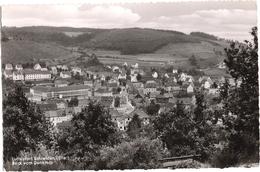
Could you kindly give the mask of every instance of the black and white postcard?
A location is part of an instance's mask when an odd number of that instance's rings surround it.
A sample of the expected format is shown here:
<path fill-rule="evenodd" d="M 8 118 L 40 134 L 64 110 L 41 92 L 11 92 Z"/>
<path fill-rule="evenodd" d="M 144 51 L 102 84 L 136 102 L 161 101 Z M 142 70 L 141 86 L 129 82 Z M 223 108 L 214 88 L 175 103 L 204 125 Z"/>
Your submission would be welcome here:
<path fill-rule="evenodd" d="M 182 1 L 134 2 L 74 3 L 24 4 L 1 4 L 1 37 L 2 133 L 3 167 L 5 171 L 90 170 L 168 169 L 187 169 L 242 167 L 259 167 L 259 118 L 258 49 L 257 2 L 253 1 Z"/>

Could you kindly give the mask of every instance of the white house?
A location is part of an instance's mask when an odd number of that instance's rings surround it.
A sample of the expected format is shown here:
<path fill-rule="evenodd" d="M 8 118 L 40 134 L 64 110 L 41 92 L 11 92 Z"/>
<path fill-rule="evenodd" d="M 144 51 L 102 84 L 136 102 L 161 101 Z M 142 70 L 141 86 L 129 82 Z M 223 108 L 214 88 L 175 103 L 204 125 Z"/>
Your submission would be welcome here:
<path fill-rule="evenodd" d="M 12 64 L 6 64 L 5 66 L 5 70 L 13 70 L 13 68 Z"/>
<path fill-rule="evenodd" d="M 120 73 L 120 68 L 117 66 L 113 66 L 112 69 L 113 72 L 119 71 Z"/>
<path fill-rule="evenodd" d="M 16 81 L 23 81 L 24 79 L 24 74 L 20 71 L 14 71 L 13 74 L 13 80 Z"/>
<path fill-rule="evenodd" d="M 46 71 L 34 70 L 29 69 L 27 70 L 22 71 L 24 72 L 24 80 L 27 80 L 25 81 L 30 80 L 50 80 L 51 78 L 51 73 L 48 71 Z"/>
<path fill-rule="evenodd" d="M 181 81 L 185 81 L 188 77 L 189 76 L 185 73 L 181 73 L 180 78 Z"/>
<path fill-rule="evenodd" d="M 63 71 L 61 72 L 60 73 L 60 77 L 63 78 L 71 78 L 71 73 L 67 71 Z"/>
<path fill-rule="evenodd" d="M 62 65 L 61 69 L 67 71 L 68 70 L 68 66 L 66 65 Z"/>
<path fill-rule="evenodd" d="M 126 74 L 121 74 L 121 72 L 118 76 L 118 79 L 126 79 Z"/>
<path fill-rule="evenodd" d="M 41 70 L 41 67 L 39 63 L 38 63 L 34 65 L 34 70 Z"/>
<path fill-rule="evenodd" d="M 51 73 L 55 75 L 58 73 L 57 68 L 54 66 L 52 66 L 51 69 Z"/>
<path fill-rule="evenodd" d="M 178 73 L 178 70 L 177 69 L 173 69 L 172 72 L 174 74 Z"/>
<path fill-rule="evenodd" d="M 158 73 L 156 72 L 155 71 L 152 75 L 153 78 L 158 78 Z"/>
<path fill-rule="evenodd" d="M 106 78 L 105 75 L 102 75 L 100 80 L 103 81 L 105 81 Z"/>
<path fill-rule="evenodd" d="M 203 86 L 205 89 L 209 89 L 211 86 L 210 82 L 209 81 L 205 81 L 203 85 Z"/>
<path fill-rule="evenodd" d="M 177 80 L 174 76 L 173 78 L 173 82 L 177 83 Z"/>
<path fill-rule="evenodd" d="M 191 83 L 194 81 L 193 77 L 192 76 L 188 78 L 188 82 Z"/>
<path fill-rule="evenodd" d="M 10 70 L 4 70 L 4 74 L 3 72 L 5 79 L 12 79 L 13 75 L 12 71 Z"/>
<path fill-rule="evenodd" d="M 221 69 L 225 69 L 226 67 L 226 66 L 225 62 L 222 62 L 218 64 L 218 68 Z"/>
<path fill-rule="evenodd" d="M 130 75 L 131 77 L 131 82 L 137 82 L 137 74 L 132 74 Z"/>
<path fill-rule="evenodd" d="M 47 119 L 55 126 L 59 123 L 66 121 L 70 121 L 72 119 L 73 115 L 67 115 L 62 113 L 61 110 L 58 110 L 54 111 L 46 111 L 45 114 L 46 119 Z"/>
<path fill-rule="evenodd" d="M 78 73 L 80 75 L 82 75 L 82 71 L 81 68 L 77 67 L 72 67 L 72 70 L 71 70 L 74 76 L 75 75 Z"/>
<path fill-rule="evenodd" d="M 166 72 L 164 76 L 167 78 L 169 78 L 169 76 Z"/>
<path fill-rule="evenodd" d="M 133 64 L 132 67 L 137 69 L 139 66 L 139 64 L 137 62 L 134 66 Z"/>
<path fill-rule="evenodd" d="M 15 69 L 18 70 L 23 70 L 23 68 L 21 64 L 16 64 Z"/>
<path fill-rule="evenodd" d="M 194 88 L 191 83 L 187 88 L 187 93 L 193 93 L 194 92 Z"/>
<path fill-rule="evenodd" d="M 157 85 L 155 81 L 147 81 L 144 87 L 144 94 L 156 92 L 157 90 Z"/>

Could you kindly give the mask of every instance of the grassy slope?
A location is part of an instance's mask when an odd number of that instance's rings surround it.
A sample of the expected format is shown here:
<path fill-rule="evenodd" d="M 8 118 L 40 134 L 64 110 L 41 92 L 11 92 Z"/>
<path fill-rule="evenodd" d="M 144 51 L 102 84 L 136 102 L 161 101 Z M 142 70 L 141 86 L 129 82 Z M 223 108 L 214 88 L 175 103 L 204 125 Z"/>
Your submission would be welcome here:
<path fill-rule="evenodd" d="M 27 41 L 23 40 L 19 41 L 15 40 L 15 41 L 2 42 L 2 63 L 12 62 L 16 63 L 23 62 L 32 62 L 33 59 L 37 60 L 40 59 L 57 59 L 69 57 L 71 56 L 71 52 L 63 47 L 59 45 L 52 43 L 39 43 L 32 41 Z"/>

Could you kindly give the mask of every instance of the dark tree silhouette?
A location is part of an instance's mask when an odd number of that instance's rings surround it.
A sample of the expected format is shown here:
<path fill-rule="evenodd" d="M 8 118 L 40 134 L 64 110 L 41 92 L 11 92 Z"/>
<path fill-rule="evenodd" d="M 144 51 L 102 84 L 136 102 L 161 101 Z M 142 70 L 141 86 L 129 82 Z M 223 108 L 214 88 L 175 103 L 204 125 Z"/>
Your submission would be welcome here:
<path fill-rule="evenodd" d="M 93 158 L 98 155 L 99 150 L 101 146 L 112 146 L 117 143 L 118 139 L 115 135 L 117 131 L 115 124 L 111 121 L 111 116 L 108 111 L 104 109 L 101 105 L 96 103 L 90 102 L 86 108 L 81 112 L 73 116 L 71 123 L 71 127 L 65 129 L 60 133 L 63 133 L 58 140 L 58 144 L 61 151 L 67 156 L 82 158 L 83 162 L 87 167 L 91 163 Z"/>
<path fill-rule="evenodd" d="M 259 126 L 258 89 L 259 88 L 258 81 L 258 48 L 257 27 L 254 27 L 251 33 L 253 37 L 253 42 L 245 41 L 244 44 L 231 43 L 230 48 L 225 49 L 227 56 L 225 62 L 228 68 L 230 74 L 235 80 L 242 79 L 242 84 L 238 87 L 229 87 L 226 83 L 226 88 L 221 94 L 222 101 L 224 105 L 224 109 L 223 118 L 226 132 L 228 133 L 228 147 L 225 148 L 226 153 L 230 155 L 228 160 L 226 160 L 224 166 L 228 166 L 233 165 L 242 161 L 252 161 L 259 162 Z"/>
<path fill-rule="evenodd" d="M 137 114 L 134 114 L 134 115 L 131 121 L 129 122 L 127 130 L 127 133 L 131 139 L 132 137 L 133 139 L 138 137 L 140 134 L 142 125 L 141 120 Z"/>
<path fill-rule="evenodd" d="M 4 147 L 4 160 L 7 161 L 18 156 L 21 151 L 35 151 L 39 143 L 43 143 L 48 146 L 52 146 L 47 143 L 50 139 L 51 126 L 49 122 L 45 120 L 45 118 L 43 114 L 36 105 L 29 102 L 22 91 L 21 87 L 17 86 L 6 98 L 3 102 L 4 106 L 3 111 L 3 125 Z"/>

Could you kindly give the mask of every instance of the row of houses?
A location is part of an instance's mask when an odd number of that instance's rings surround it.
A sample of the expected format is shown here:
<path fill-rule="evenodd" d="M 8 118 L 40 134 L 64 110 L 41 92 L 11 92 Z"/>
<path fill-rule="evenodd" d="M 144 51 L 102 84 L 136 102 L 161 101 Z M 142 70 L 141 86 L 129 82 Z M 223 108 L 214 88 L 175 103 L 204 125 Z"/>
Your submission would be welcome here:
<path fill-rule="evenodd" d="M 70 100 L 72 98 L 76 97 L 80 99 L 82 99 L 87 98 L 91 96 L 91 89 L 89 86 L 83 85 L 66 85 L 68 86 L 56 87 L 37 86 L 30 88 L 30 94 L 28 95 L 28 99 L 35 102 L 45 100 L 58 98 L 59 99 L 66 99 Z"/>
<path fill-rule="evenodd" d="M 44 71 L 31 69 L 27 69 L 25 70 L 13 71 L 9 70 L 5 70 L 3 74 L 5 78 L 6 79 L 10 79 L 14 81 L 24 81 L 41 80 L 50 80 L 52 75 L 51 74 L 49 71 Z"/>

